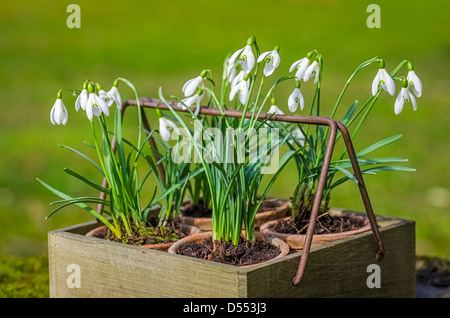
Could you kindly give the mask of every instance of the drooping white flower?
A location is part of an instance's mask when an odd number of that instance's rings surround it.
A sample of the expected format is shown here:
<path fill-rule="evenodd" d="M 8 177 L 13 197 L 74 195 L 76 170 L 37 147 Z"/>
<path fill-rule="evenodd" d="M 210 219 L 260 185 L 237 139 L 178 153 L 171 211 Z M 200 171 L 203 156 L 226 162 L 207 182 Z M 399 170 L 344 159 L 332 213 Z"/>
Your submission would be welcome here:
<path fill-rule="evenodd" d="M 300 105 L 300 109 L 303 110 L 305 102 L 302 94 L 299 87 L 300 82 L 298 81 L 297 80 L 296 86 L 294 90 L 291 94 L 288 99 L 288 107 L 291 112 L 295 112 L 298 108 Z"/>
<path fill-rule="evenodd" d="M 292 71 L 296 70 L 295 77 L 299 80 L 305 79 L 304 78 L 307 69 L 310 65 L 310 59 L 307 57 L 305 57 L 297 61 L 292 64 L 289 70 L 289 72 L 294 72 Z"/>
<path fill-rule="evenodd" d="M 310 81 L 308 80 L 313 77 L 315 77 L 314 82 L 315 83 L 317 83 L 319 75 L 319 64 L 317 61 L 313 61 L 307 68 L 306 70 L 303 78 L 304 82 Z"/>
<path fill-rule="evenodd" d="M 109 91 L 108 92 L 108 93 L 114 101 L 119 109 L 121 108 L 122 104 L 122 100 L 117 86 L 115 85 L 113 85 Z"/>
<path fill-rule="evenodd" d="M 244 79 L 243 79 L 231 88 L 229 99 L 231 102 L 235 97 L 237 93 L 239 96 L 239 100 L 241 104 L 245 104 L 247 101 L 249 93 L 249 84 L 247 78 L 246 80 L 244 75 Z"/>
<path fill-rule="evenodd" d="M 242 81 L 245 75 L 243 71 L 240 71 L 233 79 L 231 82 L 231 88 L 232 88 Z"/>
<path fill-rule="evenodd" d="M 392 97 L 395 93 L 395 85 L 394 81 L 390 75 L 388 73 L 385 68 L 385 65 L 384 60 L 381 59 L 379 62 L 379 69 L 372 83 L 372 94 L 374 97 L 377 93 L 379 85 L 381 85 L 382 89 L 389 93 Z"/>
<path fill-rule="evenodd" d="M 412 69 L 411 71 L 410 69 L 407 75 L 407 80 L 410 87 L 412 87 L 413 91 L 416 96 L 416 97 L 420 97 L 422 94 L 422 92 L 423 88 L 422 83 L 418 76 L 416 74 L 414 70 Z"/>
<path fill-rule="evenodd" d="M 77 98 L 75 103 L 75 107 L 76 111 L 79 111 L 80 107 L 83 111 L 84 110 L 86 109 L 86 105 L 88 98 L 88 92 L 86 88 L 83 88 L 81 92 Z"/>
<path fill-rule="evenodd" d="M 199 89 L 196 94 L 193 94 L 193 95 L 183 99 L 181 103 L 180 101 L 177 106 L 181 107 L 183 109 L 187 109 L 187 107 L 195 107 L 194 115 L 197 116 L 200 110 L 200 103 L 204 96 L 204 92 L 203 89 Z"/>
<path fill-rule="evenodd" d="M 99 92 L 99 98 L 100 98 L 105 101 L 105 102 L 108 107 L 112 106 L 112 105 L 115 101 L 114 99 L 109 93 L 102 89 L 100 89 Z"/>
<path fill-rule="evenodd" d="M 94 115 L 95 116 L 99 116 L 103 113 L 107 116 L 109 116 L 109 108 L 107 104 L 104 99 L 100 98 L 94 91 L 93 85 L 91 83 L 88 85 L 88 89 L 89 95 L 88 100 L 86 104 L 86 114 L 89 120 L 92 121 Z"/>
<path fill-rule="evenodd" d="M 239 59 L 242 63 L 242 68 L 245 74 L 248 74 L 252 70 L 255 65 L 255 57 L 252 49 L 252 45 L 247 44 L 246 46 L 234 52 L 229 61 L 230 64 L 235 64 L 237 59 Z"/>
<path fill-rule="evenodd" d="M 163 117 L 159 117 L 159 130 L 161 138 L 166 142 L 170 140 L 172 129 L 178 136 L 180 133 L 178 126 L 172 121 L 168 119 Z"/>
<path fill-rule="evenodd" d="M 280 115 L 284 115 L 284 112 L 280 109 L 279 109 L 277 105 L 271 105 L 271 107 L 269 109 L 267 113 L 270 114 Z"/>
<path fill-rule="evenodd" d="M 68 112 L 61 98 L 61 94 L 59 93 L 58 93 L 58 97 L 53 106 L 50 113 L 50 119 L 52 124 L 55 125 L 64 125 L 67 123 L 68 119 Z"/>
<path fill-rule="evenodd" d="M 198 88 L 202 88 L 203 86 L 203 80 L 204 80 L 202 76 L 198 76 L 196 77 L 191 79 L 187 81 L 184 85 L 182 89 L 182 91 L 186 97 L 189 96 L 193 95 L 197 89 Z"/>
<path fill-rule="evenodd" d="M 281 60 L 279 54 L 279 47 L 277 46 L 273 49 L 275 50 L 265 52 L 261 54 L 258 58 L 257 62 L 259 63 L 265 60 L 266 62 L 263 72 L 266 77 L 270 76 L 279 65 Z"/>
<path fill-rule="evenodd" d="M 408 87 L 408 83 L 406 79 L 405 78 L 402 82 L 402 87 L 395 101 L 394 110 L 395 114 L 397 115 L 401 113 L 406 102 L 411 102 L 414 111 L 416 111 L 417 107 L 416 99 L 415 98 L 413 94 L 409 91 Z"/>

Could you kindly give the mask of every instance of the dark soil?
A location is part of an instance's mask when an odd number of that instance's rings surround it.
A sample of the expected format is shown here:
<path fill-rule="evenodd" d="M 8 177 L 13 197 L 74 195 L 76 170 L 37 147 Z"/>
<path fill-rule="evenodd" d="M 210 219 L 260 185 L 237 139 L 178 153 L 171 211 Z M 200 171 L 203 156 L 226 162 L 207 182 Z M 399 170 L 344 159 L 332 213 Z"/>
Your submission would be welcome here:
<path fill-rule="evenodd" d="M 186 217 L 211 218 L 212 216 L 212 210 L 201 202 L 198 204 L 187 204 L 182 210 L 182 215 Z M 281 206 L 282 202 L 278 200 L 274 199 L 264 199 L 258 210 L 258 213 L 267 211 L 272 210 Z"/>
<path fill-rule="evenodd" d="M 265 241 L 248 241 L 241 239 L 237 247 L 229 242 L 222 242 L 214 241 L 210 238 L 200 243 L 191 242 L 186 244 L 181 247 L 179 253 L 186 256 L 238 266 L 251 265 L 267 261 L 274 258 L 280 254 L 280 250 L 276 247 Z"/>
<path fill-rule="evenodd" d="M 346 231 L 356 230 L 366 225 L 365 221 L 366 219 L 362 216 L 333 215 L 326 213 L 322 213 L 317 219 L 315 225 L 314 234 L 325 234 L 340 233 Z M 271 227 L 271 230 L 279 233 L 292 234 L 306 234 L 306 233 L 308 227 L 309 219 L 303 218 L 302 219 L 298 218 L 295 223 L 291 219 L 282 221 L 275 224 Z"/>
<path fill-rule="evenodd" d="M 185 237 L 187 234 L 182 229 L 180 221 L 178 218 L 173 218 L 169 220 L 166 226 L 158 226 L 158 218 L 155 216 L 150 216 L 147 226 L 135 227 L 134 226 L 132 234 L 127 235 L 125 228 L 122 231 L 122 239 L 117 238 L 109 228 L 103 230 L 96 233 L 94 237 L 127 244 L 140 246 L 141 245 L 176 242 L 179 239 Z"/>

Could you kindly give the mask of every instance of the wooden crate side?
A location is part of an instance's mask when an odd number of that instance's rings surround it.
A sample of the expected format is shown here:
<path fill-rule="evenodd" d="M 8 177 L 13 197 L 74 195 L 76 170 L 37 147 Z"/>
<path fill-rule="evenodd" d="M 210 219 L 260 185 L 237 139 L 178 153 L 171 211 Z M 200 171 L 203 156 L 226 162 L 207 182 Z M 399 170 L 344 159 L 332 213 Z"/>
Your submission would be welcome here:
<path fill-rule="evenodd" d="M 363 233 L 340 241 L 335 243 L 312 249 L 310 255 L 304 277 L 299 285 L 292 287 L 291 282 L 296 272 L 300 256 L 300 252 L 290 255 L 290 258 L 271 267 L 263 267 L 248 273 L 248 297 L 254 298 L 265 297 L 415 297 L 415 223 L 408 221 L 391 223 L 384 220 L 384 224 L 391 224 L 381 229 L 381 235 L 386 253 L 383 259 L 379 261 L 374 258 L 376 250 L 371 232 Z M 370 264 L 379 265 L 381 288 L 368 288 L 367 281 L 370 275 L 375 272 L 367 271 Z"/>
<path fill-rule="evenodd" d="M 49 253 L 52 263 L 51 267 L 52 277 L 50 284 L 51 297 L 173 297 L 240 297 L 245 286 L 245 275 L 229 266 L 166 253 L 133 246 L 129 246 L 73 234 L 65 232 L 54 232 L 49 234 Z M 67 267 L 73 263 L 80 267 L 81 288 L 68 288 L 67 279 L 71 273 L 67 273 Z"/>

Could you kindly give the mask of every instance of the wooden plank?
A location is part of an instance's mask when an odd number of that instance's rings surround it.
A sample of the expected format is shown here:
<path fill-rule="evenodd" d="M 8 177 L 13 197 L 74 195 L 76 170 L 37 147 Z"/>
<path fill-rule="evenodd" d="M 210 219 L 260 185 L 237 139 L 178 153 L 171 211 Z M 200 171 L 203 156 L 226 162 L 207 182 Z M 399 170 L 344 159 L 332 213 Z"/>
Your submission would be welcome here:
<path fill-rule="evenodd" d="M 203 261 L 196 259 L 138 247 L 115 243 L 64 232 L 52 232 L 50 242 L 53 277 L 51 283 L 52 297 L 197 297 L 238 297 L 241 281 L 246 278 L 231 266 Z M 79 265 L 81 272 L 81 288 L 68 288 L 66 281 L 70 273 L 67 273 L 67 267 L 71 264 Z"/>
<path fill-rule="evenodd" d="M 313 249 L 310 254 L 304 277 L 300 284 L 294 287 L 290 283 L 296 272 L 301 252 L 290 255 L 290 259 L 270 267 L 263 267 L 248 274 L 248 297 L 415 297 L 415 257 L 414 222 L 405 221 L 392 224 L 381 229 L 381 234 L 386 254 L 382 260 L 377 261 L 374 256 L 376 251 L 371 232 L 364 233 Z M 367 279 L 373 273 L 366 270 L 370 264 L 376 264 L 380 266 L 380 288 L 368 288 Z M 388 223 L 393 223 L 390 219 Z"/>
<path fill-rule="evenodd" d="M 85 237 L 84 233 L 96 226 L 96 222 L 90 222 L 76 226 L 49 232 L 50 297 L 194 297 L 237 297 L 241 298 L 252 297 L 415 297 L 415 257 L 414 222 L 391 218 L 377 217 L 386 253 L 385 257 L 380 261 L 376 261 L 374 257 L 376 251 L 371 231 L 312 249 L 304 277 L 299 286 L 290 285 L 298 266 L 300 252 L 291 254 L 280 260 L 274 260 L 248 268 L 241 268 L 142 248 L 98 239 Z M 369 274 L 366 267 L 371 264 L 379 264 L 381 271 L 381 288 L 368 289 L 366 282 Z M 81 288 L 69 288 L 66 281 L 69 275 L 66 268 L 71 264 L 77 264 L 80 268 Z"/>

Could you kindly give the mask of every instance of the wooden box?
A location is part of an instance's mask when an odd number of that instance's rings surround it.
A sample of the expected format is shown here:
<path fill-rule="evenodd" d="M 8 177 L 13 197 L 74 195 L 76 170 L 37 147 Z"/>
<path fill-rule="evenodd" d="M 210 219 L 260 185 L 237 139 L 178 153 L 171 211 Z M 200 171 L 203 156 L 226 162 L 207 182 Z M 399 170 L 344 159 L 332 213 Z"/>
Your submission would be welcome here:
<path fill-rule="evenodd" d="M 124 297 L 215 298 L 338 297 L 415 297 L 415 225 L 414 221 L 377 216 L 385 253 L 384 258 L 378 262 L 375 258 L 376 248 L 370 231 L 318 247 L 312 247 L 303 279 L 297 287 L 291 284 L 297 269 L 301 251 L 294 251 L 286 257 L 247 268 L 243 268 L 211 262 L 123 244 L 83 236 L 98 224 L 95 221 L 49 232 L 48 236 L 50 283 L 50 297 Z"/>

